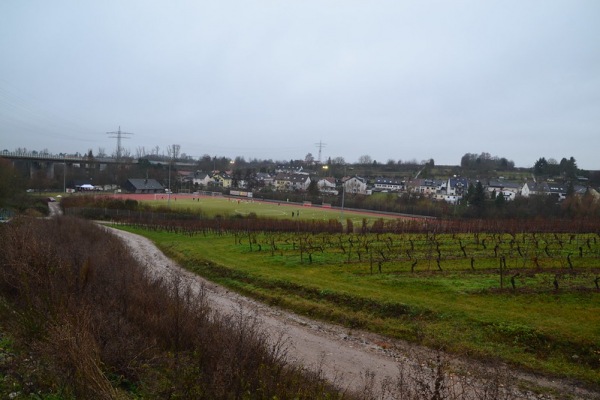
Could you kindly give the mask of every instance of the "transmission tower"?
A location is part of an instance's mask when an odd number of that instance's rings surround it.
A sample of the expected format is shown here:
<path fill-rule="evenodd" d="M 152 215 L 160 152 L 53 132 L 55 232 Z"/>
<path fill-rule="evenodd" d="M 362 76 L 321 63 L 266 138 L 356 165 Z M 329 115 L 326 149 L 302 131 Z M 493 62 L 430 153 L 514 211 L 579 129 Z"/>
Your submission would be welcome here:
<path fill-rule="evenodd" d="M 113 135 L 108 137 L 112 138 L 116 138 L 117 140 L 117 161 L 121 161 L 122 149 L 121 143 L 122 139 L 127 139 L 129 138 L 125 136 L 127 135 L 131 135 L 134 133 L 123 132 L 121 131 L 120 126 L 119 127 L 118 131 L 114 132 L 107 132 L 108 135 Z"/>
<path fill-rule="evenodd" d="M 326 146 L 326 144 L 321 141 L 317 143 L 315 143 L 316 147 L 318 147 L 319 151 L 318 152 L 318 163 L 320 164 L 321 162 L 322 148 Z"/>

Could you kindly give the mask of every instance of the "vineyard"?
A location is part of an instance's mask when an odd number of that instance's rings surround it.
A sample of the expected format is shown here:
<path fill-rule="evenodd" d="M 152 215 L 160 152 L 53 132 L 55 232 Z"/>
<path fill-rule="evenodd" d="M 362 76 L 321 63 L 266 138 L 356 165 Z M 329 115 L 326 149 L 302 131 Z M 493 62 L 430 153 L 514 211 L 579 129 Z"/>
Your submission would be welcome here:
<path fill-rule="evenodd" d="M 538 224 L 535 232 L 527 232 L 521 221 L 506 221 L 483 224 L 479 221 L 447 221 L 416 219 L 376 220 L 370 225 L 365 218 L 357 227 L 349 218 L 344 225 L 338 221 L 254 219 L 250 218 L 210 219 L 158 219 L 154 216 L 133 215 L 121 218 L 121 222 L 151 230 L 172 232 L 189 236 L 202 235 L 233 236 L 234 242 L 242 251 L 262 253 L 277 259 L 284 264 L 342 264 L 361 269 L 362 273 L 411 274 L 427 272 L 497 273 L 499 288 L 509 287 L 514 290 L 532 284 L 531 279 L 541 274 L 554 274 L 551 287 L 556 290 L 565 285 L 572 288 L 590 286 L 599 290 L 600 257 L 599 232 L 564 233 L 565 228 L 581 232 L 581 225 L 561 224 L 558 230 L 556 223 Z"/>
<path fill-rule="evenodd" d="M 237 244 L 244 247 L 250 252 L 265 252 L 272 257 L 280 257 L 285 264 L 299 263 L 336 264 L 342 263 L 363 266 L 365 273 L 407 274 L 455 271 L 478 273 L 498 273 L 500 289 L 509 285 L 513 289 L 522 288 L 532 284 L 527 282 L 541 273 L 554 274 L 552 289 L 559 289 L 562 284 L 572 287 L 585 287 L 585 279 L 589 286 L 599 290 L 600 252 L 597 234 L 483 234 L 477 233 L 469 234 L 316 234 L 251 232 L 245 233 L 235 232 L 234 237 Z"/>
<path fill-rule="evenodd" d="M 509 219 L 487 220 L 447 220 L 399 216 L 375 219 L 372 215 L 361 219 L 349 218 L 343 223 L 338 219 L 322 219 L 306 218 L 306 212 L 295 211 L 296 218 L 273 218 L 257 217 L 253 210 L 268 211 L 262 203 L 217 200 L 221 207 L 225 204 L 235 207 L 247 206 L 246 215 L 207 217 L 201 212 L 194 213 L 190 208 L 176 211 L 139 205 L 137 201 L 96 197 L 70 200 L 74 204 L 64 209 L 66 213 L 96 219 L 106 219 L 152 231 L 163 231 L 189 236 L 232 236 L 238 251 L 265 255 L 285 265 L 344 265 L 360 274 L 411 274 L 457 272 L 464 274 L 494 274 L 498 278 L 489 288 L 520 290 L 529 289 L 533 290 L 587 288 L 599 290 L 600 253 L 598 220 L 526 220 Z M 279 205 L 267 205 L 278 210 Z"/>
<path fill-rule="evenodd" d="M 240 292 L 300 313 L 342 324 L 351 329 L 365 329 L 457 353 L 489 359 L 499 359 L 526 368 L 600 383 L 600 288 L 600 238 L 597 232 L 564 233 L 550 231 L 551 225 L 541 232 L 497 233 L 483 225 L 471 232 L 441 233 L 418 228 L 415 222 L 408 222 L 400 233 L 376 231 L 389 223 L 353 226 L 351 232 L 302 229 L 293 231 L 247 229 L 251 221 L 244 220 L 238 228 L 215 226 L 209 229 L 192 221 L 162 225 L 139 223 L 120 227 L 149 237 L 166 253 L 191 270 Z"/>

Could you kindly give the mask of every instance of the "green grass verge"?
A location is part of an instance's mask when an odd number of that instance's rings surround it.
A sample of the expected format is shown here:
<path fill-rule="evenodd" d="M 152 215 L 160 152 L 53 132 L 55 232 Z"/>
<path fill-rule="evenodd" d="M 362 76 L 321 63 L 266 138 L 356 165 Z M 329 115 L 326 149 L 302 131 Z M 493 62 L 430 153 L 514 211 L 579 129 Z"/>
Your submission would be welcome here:
<path fill-rule="evenodd" d="M 473 271 L 456 257 L 445 259 L 444 270 L 439 272 L 431 258 L 426 262 L 422 261 L 432 253 L 425 245 L 421 251 L 415 239 L 415 251 L 422 260 L 417 271 L 411 272 L 409 262 L 385 262 L 381 273 L 368 261 L 347 263 L 343 254 L 316 255 L 310 264 L 305 256 L 301 262 L 298 252 L 280 246 L 277 251 L 269 251 L 264 243 L 260 252 L 232 236 L 190 236 L 123 228 L 150 238 L 168 255 L 196 273 L 240 292 L 312 317 L 340 323 L 351 329 L 363 329 L 482 359 L 499 359 L 525 369 L 600 385 L 600 294 L 593 286 L 593 279 L 598 272 L 599 262 L 595 248 L 591 249 L 585 265 L 575 264 L 575 271 L 564 267 L 565 261 L 557 255 L 544 260 L 541 250 L 535 253 L 543 265 L 554 259 L 558 266 L 549 265 L 547 270 L 534 268 L 531 261 L 524 265 L 517 283 L 526 290 L 499 289 L 499 278 L 496 259 L 479 256 L 478 269 Z M 557 274 L 557 268 L 562 268 L 561 290 L 552 290 L 552 281 Z M 457 237 L 439 235 L 442 252 Z M 485 251 L 472 245 L 469 252 L 475 254 Z M 507 262 L 520 265 L 520 258 L 516 257 Z M 530 246 L 527 251 L 534 253 Z"/>

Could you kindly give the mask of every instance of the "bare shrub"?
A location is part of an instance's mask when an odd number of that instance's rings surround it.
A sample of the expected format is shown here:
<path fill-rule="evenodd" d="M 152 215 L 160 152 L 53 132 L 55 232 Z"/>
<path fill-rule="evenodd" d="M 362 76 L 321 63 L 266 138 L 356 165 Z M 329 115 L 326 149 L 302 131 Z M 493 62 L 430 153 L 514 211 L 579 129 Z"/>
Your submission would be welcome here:
<path fill-rule="evenodd" d="M 203 290 L 194 292 L 188 283 L 177 277 L 170 279 L 151 279 L 117 238 L 91 223 L 71 218 L 59 218 L 51 220 L 21 219 L 0 228 L 0 292 L 10 305 L 1 315 L 3 325 L 9 326 L 23 344 L 49 362 L 45 374 L 64 393 L 71 393 L 78 398 L 112 399 L 126 396 L 133 386 L 138 396 L 154 398 L 194 398 L 203 399 L 255 397 L 264 398 L 344 398 L 319 376 L 309 375 L 302 369 L 285 363 L 286 350 L 284 336 L 274 339 L 262 329 L 256 316 L 244 309 L 225 315 L 212 313 Z"/>
<path fill-rule="evenodd" d="M 46 346 L 39 346 L 41 352 L 46 352 L 61 368 L 63 381 L 69 386 L 74 388 L 74 393 L 81 397 L 99 399 L 114 399 L 119 397 L 102 368 L 101 351 L 93 334 L 92 321 L 89 311 L 84 309 L 76 315 L 66 315 L 48 326 Z"/>
<path fill-rule="evenodd" d="M 473 376 L 473 368 L 462 369 L 460 361 L 452 358 L 439 351 L 432 357 L 423 352 L 413 351 L 403 361 L 398 363 L 398 373 L 395 380 L 386 380 L 382 386 L 381 399 L 415 400 L 423 399 L 440 400 L 507 400 L 519 398 L 522 394 L 508 388 L 512 378 L 511 374 L 508 369 L 497 366 L 482 366 L 477 375 Z"/>

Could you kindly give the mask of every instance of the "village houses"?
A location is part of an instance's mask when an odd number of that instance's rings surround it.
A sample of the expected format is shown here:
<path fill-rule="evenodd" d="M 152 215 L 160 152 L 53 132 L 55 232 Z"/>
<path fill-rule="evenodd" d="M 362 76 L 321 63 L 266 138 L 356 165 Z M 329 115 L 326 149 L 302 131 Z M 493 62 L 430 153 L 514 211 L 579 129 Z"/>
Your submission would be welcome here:
<path fill-rule="evenodd" d="M 307 190 L 310 184 L 311 180 L 308 174 L 292 173 L 280 172 L 275 176 L 274 181 L 274 185 L 277 191 L 303 190 Z"/>

